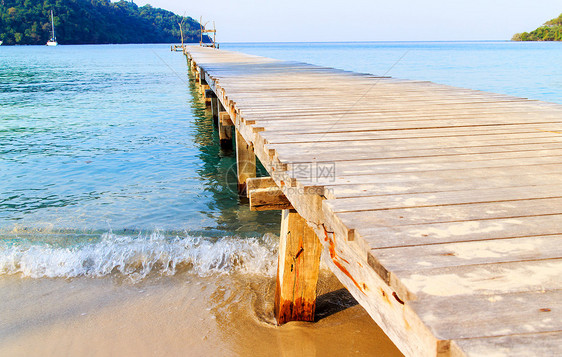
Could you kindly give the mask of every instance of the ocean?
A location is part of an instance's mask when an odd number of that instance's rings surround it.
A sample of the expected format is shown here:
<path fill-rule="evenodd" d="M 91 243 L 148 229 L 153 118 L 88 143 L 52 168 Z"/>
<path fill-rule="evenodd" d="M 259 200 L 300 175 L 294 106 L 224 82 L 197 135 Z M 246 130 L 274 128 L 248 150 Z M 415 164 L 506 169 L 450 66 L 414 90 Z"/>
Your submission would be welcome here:
<path fill-rule="evenodd" d="M 210 116 L 188 74 L 185 58 L 164 45 L 59 46 L 55 47 L 38 46 L 0 47 L 0 317 L 0 355 L 152 354 L 211 355 L 328 355 L 336 349 L 343 355 L 397 356 L 399 352 L 327 270 L 320 281 L 319 320 L 316 324 L 296 323 L 275 327 L 272 312 L 280 212 L 253 212 L 237 197 L 234 152 L 220 149 Z M 562 104 L 562 44 L 517 42 L 354 42 L 350 43 L 223 43 L 220 48 L 287 60 L 305 62 L 359 72 L 435 82 Z"/>

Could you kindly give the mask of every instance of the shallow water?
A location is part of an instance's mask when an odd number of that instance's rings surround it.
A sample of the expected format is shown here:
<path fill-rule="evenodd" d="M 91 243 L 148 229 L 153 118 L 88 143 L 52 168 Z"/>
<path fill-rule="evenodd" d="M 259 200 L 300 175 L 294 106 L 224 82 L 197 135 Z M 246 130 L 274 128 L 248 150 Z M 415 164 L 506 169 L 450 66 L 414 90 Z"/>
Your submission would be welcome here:
<path fill-rule="evenodd" d="M 335 350 L 357 355 L 399 355 L 380 330 L 328 272 L 323 272 L 317 324 L 290 324 L 281 328 L 273 327 L 271 305 L 276 263 L 276 236 L 280 216 L 278 212 L 251 212 L 237 196 L 233 153 L 219 149 L 217 135 L 193 82 L 189 80 L 184 56 L 169 51 L 168 45 L 123 45 L 115 46 L 0 47 L 0 302 L 0 355 L 37 354 L 44 349 L 54 355 L 83 353 L 108 354 L 234 354 L 325 355 Z M 562 48 L 560 44 L 478 43 L 237 44 L 224 44 L 222 48 L 290 60 L 303 61 L 357 71 L 426 80 L 562 103 Z"/>
<path fill-rule="evenodd" d="M 277 212 L 250 212 L 237 196 L 233 153 L 218 149 L 216 133 L 193 82 L 189 82 L 185 59 L 180 53 L 170 52 L 167 45 L 110 45 L 106 46 L 2 47 L 0 53 L 0 252 L 0 273 L 21 273 L 32 276 L 99 275 L 86 261 L 93 246 L 112 261 L 119 255 L 139 256 L 138 249 L 171 251 L 170 244 L 182 244 L 188 252 L 197 239 L 216 245 L 225 237 L 243 242 L 239 249 L 246 250 L 247 238 L 257 239 L 256 244 L 271 253 L 272 247 L 261 238 L 264 234 L 278 232 L 279 216 Z M 558 43 L 468 42 L 381 42 L 375 43 L 223 44 L 222 48 L 290 60 L 303 61 L 357 71 L 439 82 L 562 103 L 562 46 Z M 34 261 L 45 254 L 71 260 L 63 270 L 58 260 L 42 261 L 35 271 Z M 172 264 L 191 264 L 193 259 L 176 257 Z M 152 260 L 145 265 L 162 266 L 155 254 L 147 254 Z M 25 259 L 25 268 L 18 266 L 17 259 Z M 125 263 L 114 264 L 134 265 L 134 257 Z M 85 269 L 70 268 L 85 263 Z M 236 256 L 235 250 L 223 254 Z M 50 270 L 44 264 L 55 264 Z"/>

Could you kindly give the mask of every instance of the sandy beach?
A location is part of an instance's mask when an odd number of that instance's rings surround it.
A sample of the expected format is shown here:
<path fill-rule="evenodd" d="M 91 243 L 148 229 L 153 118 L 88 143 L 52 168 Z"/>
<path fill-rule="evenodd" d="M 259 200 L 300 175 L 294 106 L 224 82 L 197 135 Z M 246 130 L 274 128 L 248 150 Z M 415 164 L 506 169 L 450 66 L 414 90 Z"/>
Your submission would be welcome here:
<path fill-rule="evenodd" d="M 44 279 L 33 279 L 16 276 L 2 276 L 0 283 L 0 355 L 5 356 L 149 356 L 171 355 L 202 356 L 396 356 L 402 355 L 361 307 L 349 295 L 329 272 L 323 271 L 320 286 L 316 323 L 290 323 L 280 327 L 275 326 L 272 311 L 274 279 L 252 275 L 235 274 L 201 278 L 188 272 L 182 272 L 173 276 L 153 276 L 133 284 L 128 277 L 110 276 L 102 278 Z"/>

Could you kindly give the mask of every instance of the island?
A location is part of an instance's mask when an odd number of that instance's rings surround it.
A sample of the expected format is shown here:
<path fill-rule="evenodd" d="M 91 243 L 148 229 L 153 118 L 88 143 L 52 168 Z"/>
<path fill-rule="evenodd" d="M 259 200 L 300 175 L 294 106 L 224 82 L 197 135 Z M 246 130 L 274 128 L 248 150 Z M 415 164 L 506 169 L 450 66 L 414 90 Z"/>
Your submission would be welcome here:
<path fill-rule="evenodd" d="M 512 37 L 512 41 L 562 41 L 562 13 L 558 17 L 548 21 L 538 28 L 530 32 L 517 33 Z"/>
<path fill-rule="evenodd" d="M 47 0 L 43 1 L 17 0 L 0 0 L 0 41 L 5 45 L 44 45 L 50 37 L 51 26 L 50 11 L 53 11 L 57 38 L 61 44 L 115 44 L 138 43 L 175 43 L 180 41 L 180 30 L 179 23 L 182 23 L 183 33 L 186 42 L 200 42 L 200 24 L 190 17 L 183 17 L 169 11 L 147 5 L 140 7 L 133 2 L 122 1 L 114 2 L 107 0 Z M 210 40 L 205 36 L 206 41 Z"/>

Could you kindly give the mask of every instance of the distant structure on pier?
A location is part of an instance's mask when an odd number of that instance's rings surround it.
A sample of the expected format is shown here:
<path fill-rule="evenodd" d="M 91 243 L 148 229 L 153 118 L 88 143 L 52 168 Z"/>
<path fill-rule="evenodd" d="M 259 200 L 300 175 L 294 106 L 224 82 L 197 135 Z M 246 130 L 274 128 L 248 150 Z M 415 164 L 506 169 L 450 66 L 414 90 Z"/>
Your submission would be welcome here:
<path fill-rule="evenodd" d="M 204 24 L 202 18 L 200 18 L 200 22 L 199 22 L 201 27 L 200 34 L 200 46 L 206 47 L 219 48 L 218 44 L 216 42 L 216 32 L 215 23 L 213 20 L 213 29 L 206 29 L 206 26 L 208 22 Z M 204 38 L 205 34 L 212 41 L 210 42 L 204 42 Z M 212 34 L 212 37 L 209 35 Z"/>

